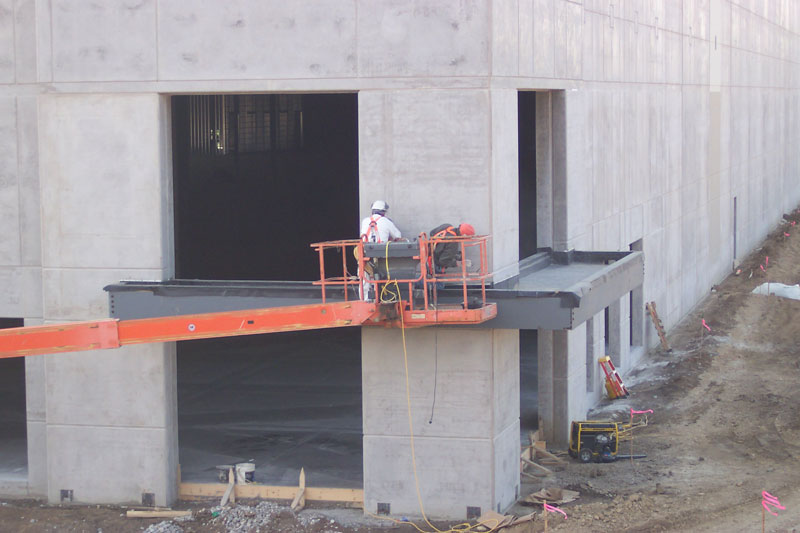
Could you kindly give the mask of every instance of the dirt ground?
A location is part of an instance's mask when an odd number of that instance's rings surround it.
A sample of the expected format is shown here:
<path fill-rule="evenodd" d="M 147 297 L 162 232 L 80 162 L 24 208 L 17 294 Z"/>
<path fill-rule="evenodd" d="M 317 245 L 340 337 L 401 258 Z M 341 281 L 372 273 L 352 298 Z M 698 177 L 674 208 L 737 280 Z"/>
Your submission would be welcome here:
<path fill-rule="evenodd" d="M 766 517 L 766 532 L 800 532 L 800 386 L 800 301 L 751 294 L 752 289 L 767 281 L 794 284 L 800 282 L 800 212 L 789 217 L 799 223 L 795 229 L 788 221 L 764 242 L 763 247 L 741 262 L 741 275 L 730 275 L 667 336 L 672 351 L 653 350 L 638 369 L 626 378 L 632 397 L 600 405 L 593 418 L 626 420 L 630 409 L 654 409 L 647 426 L 635 434 L 634 453 L 646 453 L 647 458 L 604 464 L 583 464 L 570 460 L 565 469 L 539 483 L 524 483 L 523 495 L 544 487 L 560 487 L 580 491 L 580 499 L 562 506 L 569 518 L 550 514 L 548 530 L 579 532 L 610 531 L 639 532 L 662 531 L 745 532 L 762 530 L 762 490 L 777 496 L 786 509 Z M 167 532 L 286 531 L 357 533 L 388 530 L 415 531 L 411 526 L 362 519 L 359 511 L 350 509 L 307 509 L 297 515 L 273 503 L 243 505 L 214 517 L 212 503 L 179 505 L 194 511 L 193 520 L 181 522 L 126 518 L 121 507 L 59 507 L 28 501 L 0 501 L 0 532 Z M 544 522 L 539 518 L 527 524 L 527 532 L 544 531 Z M 518 515 L 541 509 L 518 504 L 510 511 Z M 759 268 L 769 259 L 766 273 Z M 702 328 L 703 318 L 712 330 Z M 424 532 L 432 529 L 420 523 Z"/>

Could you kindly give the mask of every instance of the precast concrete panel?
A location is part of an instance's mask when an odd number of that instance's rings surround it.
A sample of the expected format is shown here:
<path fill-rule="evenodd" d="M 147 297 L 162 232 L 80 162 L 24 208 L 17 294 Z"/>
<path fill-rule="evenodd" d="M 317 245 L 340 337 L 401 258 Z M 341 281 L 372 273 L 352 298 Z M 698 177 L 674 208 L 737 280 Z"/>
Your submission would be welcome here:
<path fill-rule="evenodd" d="M 554 347 L 553 352 L 553 426 L 554 434 L 545 440 L 551 440 L 561 445 L 567 444 L 570 421 L 585 418 L 587 407 L 585 400 L 586 336 L 586 324 L 584 323 L 572 330 L 553 332 Z"/>
<path fill-rule="evenodd" d="M 71 320 L 87 320 L 103 318 L 109 316 L 108 299 L 102 287 L 120 280 L 149 279 L 160 279 L 164 277 L 164 269 L 106 269 L 84 268 L 43 268 L 41 271 L 42 303 L 45 319 L 52 322 Z"/>
<path fill-rule="evenodd" d="M 3 148 L 0 152 L 0 227 L 4 228 L 0 243 L 0 265 L 6 266 L 17 265 L 21 263 L 20 250 L 21 229 L 20 224 L 20 201 L 19 194 L 20 190 L 18 172 L 18 138 L 16 97 L 1 97 L 0 102 L 0 136 L 3 140 Z"/>
<path fill-rule="evenodd" d="M 52 0 L 53 81 L 136 81 L 156 79 L 156 56 L 158 41 L 156 35 L 156 0 L 138 0 L 134 2 L 122 0 L 108 0 L 101 2 L 86 0 Z"/>
<path fill-rule="evenodd" d="M 492 439 L 453 439 L 430 437 L 414 438 L 414 460 L 412 460 L 411 442 L 408 436 L 400 437 L 373 435 L 364 435 L 364 509 L 374 514 L 378 512 L 378 503 L 389 503 L 392 515 L 418 518 L 422 513 L 417 495 L 417 484 L 426 515 L 430 518 L 467 519 L 467 507 L 478 507 L 482 510 L 495 509 L 492 476 L 495 465 Z M 518 440 L 514 452 L 518 461 L 519 449 Z"/>
<path fill-rule="evenodd" d="M 489 200 L 490 196 L 491 151 L 489 145 L 491 134 L 489 91 L 483 90 L 432 90 L 365 91 L 359 92 L 359 188 L 361 216 L 367 216 L 372 200 L 383 199 L 391 205 L 389 214 L 405 236 L 413 237 L 446 222 L 456 224 L 462 221 L 469 221 L 479 233 L 490 233 L 492 216 Z"/>
<path fill-rule="evenodd" d="M 37 82 L 49 82 L 53 81 L 53 67 L 52 28 L 51 24 L 52 20 L 52 6 L 51 2 L 44 0 L 34 0 L 36 16 L 35 26 L 36 46 L 35 50 L 36 56 L 36 66 Z"/>
<path fill-rule="evenodd" d="M 20 263 L 27 266 L 41 265 L 41 218 L 39 166 L 38 131 L 38 119 L 37 98 L 33 96 L 19 96 L 17 100 L 17 155 L 19 195 Z M 21 316 L 41 316 L 41 311 L 36 314 L 26 314 Z"/>
<path fill-rule="evenodd" d="M 591 135 L 586 119 L 587 97 L 584 91 L 571 90 L 562 92 L 564 100 L 564 120 L 565 146 L 554 146 L 554 158 L 563 158 L 566 164 L 565 184 L 566 202 L 562 216 L 566 218 L 565 236 L 567 241 L 564 249 L 576 249 L 575 243 L 589 232 L 592 219 L 592 207 L 591 188 L 586 185 L 591 182 L 591 174 L 589 170 L 589 162 L 591 154 L 588 150 L 588 139 Z"/>
<path fill-rule="evenodd" d="M 78 352 L 46 358 L 47 422 L 52 425 L 80 425 L 142 427 L 165 427 L 167 412 L 163 407 L 170 404 L 169 399 L 165 397 L 167 385 L 166 381 L 174 377 L 164 373 L 164 367 L 168 365 L 163 344 L 154 344 L 99 351 Z"/>
<path fill-rule="evenodd" d="M 33 83 L 37 81 L 37 66 L 36 0 L 18 0 L 14 3 L 14 15 L 13 19 L 14 29 L 13 35 L 15 40 L 14 44 L 15 54 L 14 62 L 15 68 L 15 79 L 17 83 Z"/>
<path fill-rule="evenodd" d="M 583 42 L 584 38 L 583 11 L 583 6 L 577 3 L 562 1 L 555 1 L 555 11 L 554 60 L 554 76 L 563 79 L 581 79 L 583 75 Z"/>
<path fill-rule="evenodd" d="M 479 0 L 466 0 L 459 2 L 423 2 L 411 3 L 401 0 L 383 0 L 379 1 L 361 0 L 358 5 L 358 73 L 360 77 L 405 76 L 488 76 L 490 69 L 490 23 L 491 3 Z"/>
<path fill-rule="evenodd" d="M 260 1 L 234 0 L 221 3 L 198 0 L 176 2 L 158 0 L 158 56 L 159 78 L 169 80 L 210 80 L 352 77 L 357 76 L 357 33 L 356 14 L 361 7 L 356 0 L 323 0 L 286 2 L 279 0 Z M 384 2 L 364 2 L 364 8 L 368 9 Z"/>
<path fill-rule="evenodd" d="M 15 83 L 15 53 L 14 12 L 14 0 L 0 0 L 0 83 Z"/>
<path fill-rule="evenodd" d="M 493 441 L 494 453 L 493 497 L 494 501 L 494 511 L 503 512 L 516 502 L 521 495 L 520 486 L 520 473 L 518 455 L 520 448 L 520 422 L 518 417 L 515 422 L 510 425 L 501 433 L 496 436 Z M 516 403 L 520 404 L 518 398 Z"/>
<path fill-rule="evenodd" d="M 526 57 L 533 76 L 538 77 L 555 77 L 555 39 L 556 25 L 555 0 L 533 0 L 529 2 L 520 2 L 520 10 L 529 10 L 532 14 L 525 19 L 529 21 L 528 27 L 520 27 L 533 35 L 532 49 L 525 50 L 525 55 L 520 57 Z"/>
<path fill-rule="evenodd" d="M 42 317 L 42 291 L 41 268 L 16 266 L 17 267 L 0 267 L 0 286 L 3 290 L 0 294 L 0 316 L 9 317 Z"/>
<path fill-rule="evenodd" d="M 154 493 L 156 506 L 170 505 L 173 500 L 167 494 L 174 494 L 176 464 L 170 465 L 174 470 L 168 473 L 165 467 L 168 457 L 167 450 L 170 437 L 168 428 L 128 428 L 93 426 L 64 426 L 48 424 L 47 429 L 48 452 L 47 456 L 49 481 L 47 493 L 49 502 L 57 503 L 61 501 L 61 490 L 73 490 L 73 503 L 109 503 L 142 505 L 142 493 Z"/>
<path fill-rule="evenodd" d="M 494 435 L 499 435 L 511 427 L 519 424 L 520 370 L 520 361 L 519 334 L 518 330 L 503 330 L 497 329 L 492 331 L 494 348 L 493 349 L 494 356 L 492 360 L 493 389 L 493 411 L 492 416 L 493 426 L 492 430 Z"/>
<path fill-rule="evenodd" d="M 493 433 L 494 407 L 492 336 L 485 331 L 465 331 L 436 328 L 427 328 L 423 330 L 406 330 L 406 342 L 412 419 L 416 436 L 431 436 L 453 438 L 485 438 Z M 363 425 L 365 435 L 384 435 L 401 436 L 409 434 L 405 365 L 401 332 L 397 330 L 380 331 L 366 327 L 362 332 Z M 510 386 L 505 379 L 503 385 Z"/>
<path fill-rule="evenodd" d="M 492 30 L 491 34 L 492 38 L 491 47 L 492 56 L 491 61 L 492 76 L 519 76 L 519 54 L 520 50 L 519 11 L 518 2 L 490 2 Z"/>
<path fill-rule="evenodd" d="M 108 302 L 102 287 L 120 279 L 161 279 L 170 273 L 170 252 L 164 244 L 170 222 L 165 198 L 170 195 L 162 127 L 164 102 L 156 95 L 103 95 L 43 95 L 39 101 L 39 135 L 41 182 L 43 269 L 43 317 L 45 321 L 86 320 L 108 316 Z M 177 446 L 174 344 L 157 344 L 117 349 L 112 352 L 85 352 L 48 357 L 44 380 L 31 369 L 32 390 L 46 389 L 46 460 L 39 445 L 29 442 L 29 455 L 47 461 L 46 487 L 38 487 L 52 502 L 60 502 L 60 490 L 72 490 L 75 501 L 99 503 L 141 502 L 143 492 L 154 492 L 157 505 L 168 505 L 176 496 Z M 38 420 L 31 418 L 32 429 L 39 431 Z"/>
<path fill-rule="evenodd" d="M 26 425 L 27 453 L 27 467 L 28 473 L 27 488 L 28 495 L 33 498 L 47 499 L 47 424 L 43 421 L 33 420 L 29 418 Z"/>
<path fill-rule="evenodd" d="M 514 90 L 495 90 L 490 93 L 491 103 L 491 170 L 490 187 L 492 220 L 490 228 L 480 231 L 492 235 L 491 247 L 492 251 L 491 262 L 495 283 L 518 274 L 517 262 L 519 258 L 519 179 L 518 172 L 519 148 L 517 118 L 518 91 Z"/>
<path fill-rule="evenodd" d="M 518 486 L 519 432 L 519 340 L 515 331 L 432 328 L 420 331 L 407 330 L 404 349 L 402 331 L 364 328 L 362 332 L 362 384 L 364 437 L 364 475 L 365 509 L 374 513 L 379 503 L 388 503 L 392 514 L 415 516 L 422 514 L 416 495 L 418 485 L 426 514 L 431 517 L 466 518 L 467 506 L 503 510 L 513 502 Z"/>
<path fill-rule="evenodd" d="M 40 166 L 42 196 L 43 264 L 46 268 L 75 268 L 82 267 L 118 269 L 131 268 L 160 269 L 164 263 L 160 239 L 162 224 L 166 224 L 162 210 L 162 189 L 159 116 L 160 101 L 157 95 L 108 95 L 41 96 L 39 142 L 48 149 L 41 151 Z"/>

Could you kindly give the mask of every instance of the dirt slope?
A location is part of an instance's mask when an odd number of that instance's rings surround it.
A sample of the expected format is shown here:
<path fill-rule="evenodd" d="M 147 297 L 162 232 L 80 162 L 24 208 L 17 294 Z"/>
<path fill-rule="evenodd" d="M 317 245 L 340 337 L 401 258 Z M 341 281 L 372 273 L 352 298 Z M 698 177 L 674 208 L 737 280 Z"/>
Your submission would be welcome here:
<path fill-rule="evenodd" d="M 572 464 L 546 485 L 569 486 L 587 495 L 564 509 L 569 511 L 569 520 L 551 522 L 558 530 L 591 531 L 612 528 L 618 531 L 700 531 L 721 532 L 761 530 L 761 493 L 763 489 L 778 497 L 787 510 L 779 512 L 778 518 L 767 514 L 767 531 L 793 531 L 800 526 L 800 313 L 800 301 L 750 294 L 754 288 L 768 280 L 793 285 L 800 280 L 800 232 L 787 224 L 769 237 L 762 248 L 743 261 L 740 276 L 732 275 L 719 286 L 668 337 L 672 352 L 655 351 L 630 378 L 631 398 L 600 406 L 595 417 L 626 419 L 629 407 L 654 410 L 648 425 L 634 439 L 634 453 L 648 453 L 647 459 L 603 465 Z M 710 333 L 701 326 L 703 318 L 711 328 Z M 769 258 L 766 274 L 759 268 Z M 791 219 L 800 220 L 796 212 Z"/>

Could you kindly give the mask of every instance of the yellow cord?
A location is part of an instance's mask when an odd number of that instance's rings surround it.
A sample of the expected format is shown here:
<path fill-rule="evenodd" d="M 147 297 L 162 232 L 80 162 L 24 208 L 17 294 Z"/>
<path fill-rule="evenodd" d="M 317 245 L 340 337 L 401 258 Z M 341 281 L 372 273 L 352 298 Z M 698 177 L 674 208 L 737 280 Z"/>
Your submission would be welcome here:
<path fill-rule="evenodd" d="M 402 298 L 400 296 L 400 290 L 397 281 L 391 279 L 388 261 L 389 257 L 388 250 L 389 245 L 387 241 L 385 257 L 388 281 L 382 288 L 380 302 L 385 303 L 399 302 L 399 311 L 401 322 L 402 343 L 404 355 L 405 383 L 406 391 L 411 454 L 416 493 L 420 510 L 425 523 L 436 533 L 468 533 L 474 531 L 478 527 L 490 527 L 486 524 L 493 523 L 487 533 L 494 531 L 499 524 L 499 519 L 490 519 L 476 524 L 464 523 L 453 526 L 447 530 L 440 530 L 430 522 L 426 515 L 421 495 L 416 460 L 413 423 L 410 396 L 410 387 L 407 349 Z M 414 523 L 376 515 L 365 509 L 365 513 L 377 519 L 388 520 L 398 524 L 409 524 L 421 533 L 433 533 L 424 530 Z M 390 284 L 394 286 L 397 292 L 392 294 L 392 300 L 384 300 L 384 294 Z"/>

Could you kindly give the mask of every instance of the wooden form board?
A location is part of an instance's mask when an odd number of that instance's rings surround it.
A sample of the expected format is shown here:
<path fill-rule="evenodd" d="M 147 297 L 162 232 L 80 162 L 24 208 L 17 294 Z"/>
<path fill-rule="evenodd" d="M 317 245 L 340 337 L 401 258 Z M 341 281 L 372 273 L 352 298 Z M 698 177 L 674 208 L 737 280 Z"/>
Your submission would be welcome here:
<path fill-rule="evenodd" d="M 246 499 L 275 499 L 292 501 L 298 493 L 298 486 L 271 486 L 255 484 L 239 484 L 234 486 L 235 497 Z M 321 501 L 346 503 L 356 506 L 363 506 L 363 489 L 321 488 L 305 487 L 305 501 Z M 209 498 L 221 498 L 229 485 L 218 483 L 179 483 L 179 500 L 189 500 Z"/>

